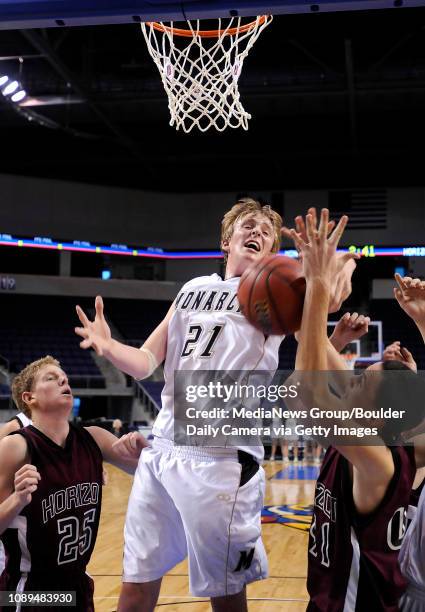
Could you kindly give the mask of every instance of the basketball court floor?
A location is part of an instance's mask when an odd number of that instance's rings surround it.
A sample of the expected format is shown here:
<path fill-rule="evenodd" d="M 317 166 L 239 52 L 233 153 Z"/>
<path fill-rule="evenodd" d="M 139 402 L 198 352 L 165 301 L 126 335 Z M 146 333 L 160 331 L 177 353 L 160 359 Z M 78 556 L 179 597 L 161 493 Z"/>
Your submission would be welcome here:
<path fill-rule="evenodd" d="M 267 482 L 262 533 L 269 560 L 269 579 L 248 586 L 248 605 L 250 612 L 304 612 L 307 604 L 306 579 L 308 532 L 310 524 L 315 482 L 319 469 L 316 465 L 305 463 L 288 466 L 279 461 L 265 463 Z M 116 611 L 121 579 L 123 540 L 123 529 L 128 497 L 131 487 L 132 478 L 115 468 L 107 466 L 109 480 L 103 491 L 104 498 L 100 528 L 95 549 L 88 570 L 95 582 L 95 606 L 97 612 L 111 612 Z M 188 589 L 187 561 L 174 568 L 163 580 L 160 598 L 156 609 L 166 612 L 206 612 L 211 609 L 208 601 L 191 596 Z"/>

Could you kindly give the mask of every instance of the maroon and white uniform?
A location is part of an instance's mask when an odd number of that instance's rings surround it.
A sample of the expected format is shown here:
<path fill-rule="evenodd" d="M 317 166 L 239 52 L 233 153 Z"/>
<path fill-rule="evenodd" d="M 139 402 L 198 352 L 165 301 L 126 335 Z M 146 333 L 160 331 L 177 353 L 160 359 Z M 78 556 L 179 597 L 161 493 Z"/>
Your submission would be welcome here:
<path fill-rule="evenodd" d="M 353 487 L 349 462 L 333 447 L 327 450 L 316 486 L 313 518 L 309 541 L 307 586 L 310 597 L 308 612 L 364 612 L 368 610 L 375 612 L 397 612 L 398 601 L 406 586 L 398 564 L 398 554 L 406 528 L 406 513 L 416 469 L 413 447 L 395 447 L 391 449 L 396 469 L 382 501 L 374 511 L 366 515 L 360 515 L 355 508 L 352 491 Z"/>
<path fill-rule="evenodd" d="M 32 496 L 32 500 L 1 536 L 6 553 L 6 566 L 0 578 L 0 590 L 15 591 L 77 591 L 77 605 L 73 610 L 88 612 L 93 611 L 93 580 L 84 572 L 95 544 L 101 509 L 102 479 L 102 454 L 93 438 L 85 429 L 71 425 L 64 449 L 31 425 L 12 434 L 23 436 L 27 441 L 31 463 L 36 466 L 41 476 L 36 492 Z M 26 612 L 45 610 L 39 607 L 25 607 Z M 1 611 L 12 610 L 16 607 L 3 607 Z"/>

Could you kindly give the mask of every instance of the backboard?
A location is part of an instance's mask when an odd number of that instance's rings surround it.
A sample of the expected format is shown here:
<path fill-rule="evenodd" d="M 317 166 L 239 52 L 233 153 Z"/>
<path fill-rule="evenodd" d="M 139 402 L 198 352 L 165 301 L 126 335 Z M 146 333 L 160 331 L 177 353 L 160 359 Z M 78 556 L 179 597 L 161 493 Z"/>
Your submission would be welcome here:
<path fill-rule="evenodd" d="M 367 334 L 359 339 L 359 351 L 357 351 L 358 356 L 355 361 L 371 362 L 380 360 L 382 358 L 383 344 L 382 321 L 371 321 L 369 324 L 369 330 Z M 333 330 L 337 323 L 337 321 L 328 321 L 328 336 L 332 334 Z"/>

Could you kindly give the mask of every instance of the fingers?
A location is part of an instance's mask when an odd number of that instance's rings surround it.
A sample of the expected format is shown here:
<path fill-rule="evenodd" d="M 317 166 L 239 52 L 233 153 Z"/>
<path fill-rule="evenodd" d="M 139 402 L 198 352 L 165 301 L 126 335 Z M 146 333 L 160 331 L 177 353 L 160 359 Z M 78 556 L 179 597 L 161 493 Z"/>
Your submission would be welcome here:
<path fill-rule="evenodd" d="M 78 317 L 80 321 L 84 327 L 88 327 L 90 323 L 89 319 L 87 317 L 84 312 L 79 305 L 76 305 L 76 310 Z"/>
<path fill-rule="evenodd" d="M 425 281 L 423 281 L 419 278 L 403 277 L 403 278 L 398 275 L 395 275 L 396 280 L 398 283 L 402 291 L 404 292 L 410 289 L 425 290 Z"/>
<path fill-rule="evenodd" d="M 385 347 L 383 353 L 385 359 L 385 356 L 388 360 L 389 356 L 390 356 L 401 353 L 400 352 L 401 345 L 400 341 L 394 341 L 394 342 Z"/>
<path fill-rule="evenodd" d="M 294 220 L 295 224 L 295 230 L 304 242 L 308 242 L 307 228 L 304 219 L 302 215 L 298 215 Z M 313 227 L 317 230 L 317 213 L 315 207 L 309 207 L 307 214 L 311 215 Z M 281 235 L 287 238 L 292 239 L 291 229 L 284 225 L 281 230 Z M 328 221 L 327 226 L 326 237 L 331 233 L 335 226 L 335 221 L 331 220 L 333 221 Z"/>
<path fill-rule="evenodd" d="M 403 361 L 402 356 L 399 350 L 393 349 L 389 349 L 384 351 L 383 356 L 383 360 L 386 361 L 392 360 Z"/>
<path fill-rule="evenodd" d="M 284 225 L 281 229 L 281 235 L 287 238 L 292 240 L 291 229 L 285 226 Z"/>
<path fill-rule="evenodd" d="M 96 315 L 100 317 L 101 318 L 103 318 L 104 314 L 103 315 L 104 308 L 103 301 L 102 297 L 98 295 L 95 300 L 95 305 Z"/>
<path fill-rule="evenodd" d="M 125 457 L 130 457 L 134 458 L 139 456 L 141 451 L 147 444 L 145 438 L 138 432 L 131 432 L 121 437 L 120 439 L 113 443 L 112 447 L 118 452 L 120 456 Z"/>
<path fill-rule="evenodd" d="M 329 242 L 336 248 L 341 238 L 346 226 L 348 222 L 348 217 L 347 215 L 343 215 L 340 219 L 329 239 Z"/>
<path fill-rule="evenodd" d="M 15 474 L 15 480 L 24 477 L 29 474 L 29 475 L 33 476 L 35 475 L 38 479 L 42 479 L 35 465 L 30 464 L 26 464 L 20 468 Z"/>
<path fill-rule="evenodd" d="M 75 327 L 74 330 L 76 334 L 84 338 L 87 338 L 89 334 L 89 330 L 83 327 Z"/>
<path fill-rule="evenodd" d="M 396 273 L 395 273 L 394 277 L 397 283 L 400 290 L 402 291 L 406 289 L 407 289 L 406 281 L 410 281 L 411 279 L 408 277 L 406 277 L 402 278 L 400 274 Z"/>
<path fill-rule="evenodd" d="M 297 232 L 293 229 L 288 228 L 286 227 L 282 227 L 281 230 L 281 235 L 294 242 L 294 247 L 295 247 L 299 254 L 299 256 L 301 252 L 301 248 L 295 237 L 298 237 L 299 240 L 303 240 L 303 238 L 301 234 L 297 234 Z"/>
<path fill-rule="evenodd" d="M 320 224 L 319 225 L 318 232 L 320 240 L 322 241 L 326 240 L 328 233 L 329 214 L 329 210 L 327 208 L 323 208 L 321 212 Z"/>
<path fill-rule="evenodd" d="M 85 349 L 91 348 L 93 344 L 93 343 L 92 339 L 88 338 L 80 342 L 80 348 Z"/>
<path fill-rule="evenodd" d="M 363 327 L 367 328 L 370 322 L 370 317 L 362 315 L 360 315 L 356 312 L 353 312 L 347 321 L 348 326 L 353 329 L 359 329 Z"/>
<path fill-rule="evenodd" d="M 303 248 L 306 244 L 304 240 L 297 233 L 294 229 L 291 229 L 290 232 L 291 239 L 292 239 L 295 245 L 296 249 L 300 252 L 302 252 Z"/>
<path fill-rule="evenodd" d="M 17 493 L 30 493 L 34 492 L 37 488 L 41 477 L 36 467 L 30 464 L 26 464 L 16 472 L 14 480 L 14 488 Z"/>
<path fill-rule="evenodd" d="M 404 363 L 414 371 L 417 372 L 417 364 L 412 354 L 406 347 L 402 347 L 400 351 L 403 359 Z"/>
<path fill-rule="evenodd" d="M 74 330 L 76 334 L 83 338 L 83 342 L 80 342 L 80 347 L 84 349 L 85 349 L 89 348 L 92 344 L 93 341 L 90 337 L 90 333 L 88 329 L 79 327 L 75 327 Z"/>
<path fill-rule="evenodd" d="M 296 231 L 300 234 L 302 238 L 306 241 L 307 237 L 306 225 L 305 224 L 303 217 L 300 215 L 295 218 L 295 225 Z"/>
<path fill-rule="evenodd" d="M 330 220 L 328 224 L 327 234 L 329 237 L 329 235 L 332 231 L 334 228 L 336 224 L 334 220 Z"/>
<path fill-rule="evenodd" d="M 384 353 L 389 351 L 400 350 L 400 341 L 395 341 L 389 345 L 384 349 Z"/>
<path fill-rule="evenodd" d="M 370 324 L 370 317 L 362 315 L 360 315 L 360 316 L 357 323 L 359 327 L 363 327 L 367 329 L 369 324 Z"/>
<path fill-rule="evenodd" d="M 317 227 L 317 212 L 315 207 L 309 207 L 307 213 L 311 215 L 313 220 L 314 226 Z"/>
<path fill-rule="evenodd" d="M 340 256 L 340 263 L 341 267 L 344 267 L 348 262 L 352 261 L 355 265 L 351 267 L 353 272 L 356 267 L 355 260 L 360 259 L 360 254 L 348 252 L 349 251 L 342 253 Z"/>
<path fill-rule="evenodd" d="M 312 245 L 315 241 L 317 234 L 316 226 L 314 222 L 313 216 L 311 214 L 307 214 L 306 217 L 306 222 L 307 236 L 308 242 Z"/>
<path fill-rule="evenodd" d="M 143 435 L 139 433 L 137 439 L 137 444 L 138 448 L 142 449 L 150 446 L 149 442 L 148 441 Z"/>
<path fill-rule="evenodd" d="M 394 295 L 399 304 L 402 305 L 402 302 L 404 302 L 404 296 L 402 290 L 398 288 L 395 288 L 393 289 Z"/>
<path fill-rule="evenodd" d="M 407 361 L 413 360 L 413 356 L 411 352 L 405 347 L 401 347 L 400 352 L 404 359 Z"/>

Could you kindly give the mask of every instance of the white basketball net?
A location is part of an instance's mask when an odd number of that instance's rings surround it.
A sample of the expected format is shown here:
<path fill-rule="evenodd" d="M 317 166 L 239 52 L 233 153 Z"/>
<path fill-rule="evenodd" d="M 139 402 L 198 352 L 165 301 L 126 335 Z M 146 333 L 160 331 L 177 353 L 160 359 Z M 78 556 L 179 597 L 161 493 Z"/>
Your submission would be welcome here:
<path fill-rule="evenodd" d="M 176 34 L 177 30 L 172 24 L 156 23 L 142 23 L 141 27 L 150 53 L 160 73 L 168 99 L 171 118 L 170 125 L 189 133 L 195 127 L 204 132 L 212 127 L 221 132 L 227 127 L 248 129 L 248 121 L 252 116 L 244 110 L 240 100 L 238 81 L 245 58 L 262 31 L 272 20 L 272 16 L 257 17 L 250 25 L 243 26 L 240 18 L 231 18 L 226 26 L 222 25 L 222 19 L 218 19 L 218 29 L 215 37 L 205 37 L 201 35 L 200 21 L 193 22 L 187 21 L 189 37 Z"/>

